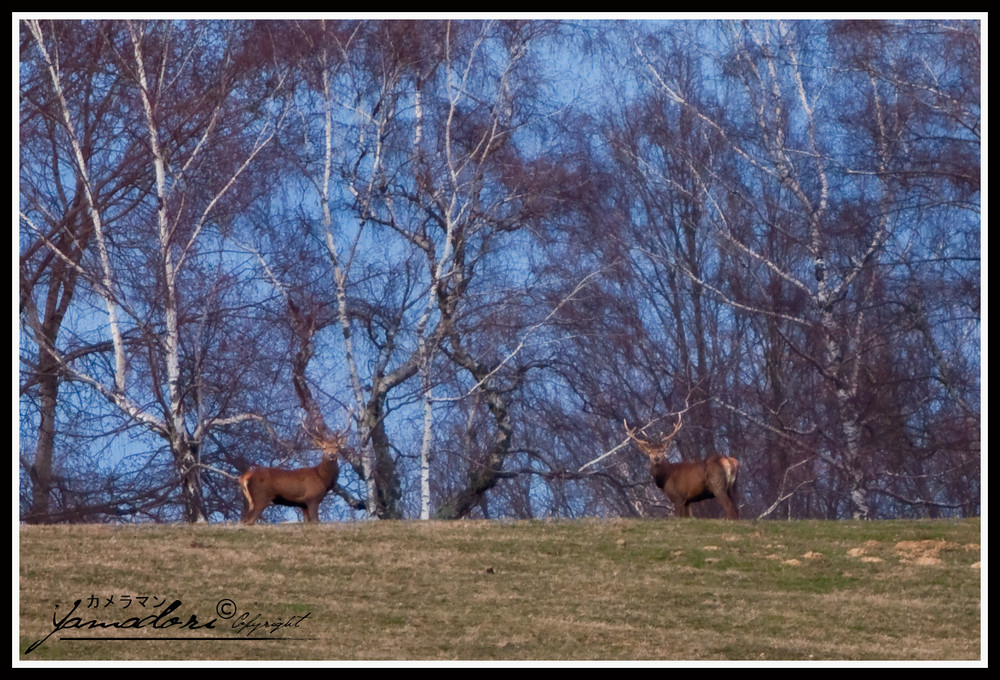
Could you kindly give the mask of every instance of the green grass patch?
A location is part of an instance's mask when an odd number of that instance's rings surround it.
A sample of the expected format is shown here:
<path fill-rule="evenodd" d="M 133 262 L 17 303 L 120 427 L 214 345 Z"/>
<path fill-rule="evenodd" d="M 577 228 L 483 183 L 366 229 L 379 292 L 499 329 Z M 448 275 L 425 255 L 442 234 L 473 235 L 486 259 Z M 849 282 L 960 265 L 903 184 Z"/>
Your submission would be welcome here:
<path fill-rule="evenodd" d="M 975 660 L 980 658 L 980 521 L 776 522 L 727 522 L 719 520 L 585 520 L 550 522 L 373 522 L 315 525 L 196 525 L 20 527 L 20 658 L 24 660 L 281 659 L 326 660 L 875 660 Z M 172 626 L 152 620 L 177 601 Z M 68 626 L 55 630 L 77 600 L 81 602 Z M 184 627 L 192 617 L 211 628 Z"/>

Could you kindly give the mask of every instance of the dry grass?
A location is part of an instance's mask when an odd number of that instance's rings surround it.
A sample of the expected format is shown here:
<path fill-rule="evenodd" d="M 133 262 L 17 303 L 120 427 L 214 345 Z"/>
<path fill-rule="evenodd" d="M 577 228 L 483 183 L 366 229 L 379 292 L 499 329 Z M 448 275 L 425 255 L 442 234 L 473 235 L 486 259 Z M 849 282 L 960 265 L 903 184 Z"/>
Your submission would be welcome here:
<path fill-rule="evenodd" d="M 560 522 L 396 522 L 260 526 L 20 527 L 20 659 L 66 659 L 547 660 L 711 660 L 980 659 L 980 522 L 762 522 L 611 520 Z M 52 628 L 77 600 L 79 621 L 121 622 L 162 612 L 164 602 L 182 601 L 174 614 L 182 623 L 194 614 L 200 624 L 215 619 L 213 629 L 154 628 L 150 623 L 137 629 Z M 233 628 L 244 612 L 272 623 L 299 623 L 271 631 Z M 143 639 L 85 641 L 69 637 L 129 635 Z M 234 602 L 237 615 L 224 619 L 225 600 Z M 51 633 L 51 637 L 26 656 L 27 646 Z"/>

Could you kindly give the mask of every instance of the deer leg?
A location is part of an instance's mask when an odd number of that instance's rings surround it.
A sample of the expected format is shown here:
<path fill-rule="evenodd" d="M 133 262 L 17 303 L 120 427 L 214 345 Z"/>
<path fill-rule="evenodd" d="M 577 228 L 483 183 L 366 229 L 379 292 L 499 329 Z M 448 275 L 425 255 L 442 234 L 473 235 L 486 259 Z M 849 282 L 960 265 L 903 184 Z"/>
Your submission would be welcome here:
<path fill-rule="evenodd" d="M 739 518 L 739 512 L 737 500 L 734 492 L 727 495 L 730 507 L 727 510 L 727 515 L 729 519 L 738 520 Z"/>
<path fill-rule="evenodd" d="M 691 511 L 689 506 L 687 505 L 686 500 L 682 495 L 678 497 L 673 497 L 670 499 L 674 507 L 676 516 L 679 518 L 690 517 Z"/>
<path fill-rule="evenodd" d="M 738 520 L 739 516 L 738 507 L 736 501 L 735 494 L 730 490 L 726 490 L 725 492 L 716 494 L 716 498 L 725 511 L 726 518 L 732 520 Z"/>
<path fill-rule="evenodd" d="M 254 524 L 258 519 L 260 514 L 260 510 L 252 507 L 248 507 L 242 519 L 242 523 L 247 524 Z"/>
<path fill-rule="evenodd" d="M 304 517 L 305 521 L 310 523 L 318 521 L 318 502 L 307 502 L 303 509 Z"/>
<path fill-rule="evenodd" d="M 266 509 L 274 499 L 268 499 L 267 502 L 255 502 L 252 497 L 253 496 L 248 495 L 248 504 L 242 520 L 243 524 L 252 524 L 256 523 L 265 508 Z"/>

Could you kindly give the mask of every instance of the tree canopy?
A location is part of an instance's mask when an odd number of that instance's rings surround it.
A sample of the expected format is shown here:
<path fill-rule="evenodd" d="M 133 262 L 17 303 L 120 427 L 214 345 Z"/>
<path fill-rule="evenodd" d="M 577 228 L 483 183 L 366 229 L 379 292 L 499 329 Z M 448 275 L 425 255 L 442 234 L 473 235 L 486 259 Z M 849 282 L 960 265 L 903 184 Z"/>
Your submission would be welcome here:
<path fill-rule="evenodd" d="M 676 461 L 724 453 L 740 459 L 739 499 L 742 517 L 902 517 L 978 515 L 980 508 L 981 355 L 981 38 L 979 21 L 918 18 L 904 20 L 592 21 L 506 20 L 23 20 L 19 26 L 20 515 L 26 522 L 233 521 L 243 502 L 233 477 L 252 465 L 312 466 L 324 433 L 347 432 L 340 485 L 320 510 L 327 519 L 658 516 L 673 510 L 651 481 L 645 457 L 628 443 L 623 420 L 655 438 L 685 414 L 671 454 Z"/>

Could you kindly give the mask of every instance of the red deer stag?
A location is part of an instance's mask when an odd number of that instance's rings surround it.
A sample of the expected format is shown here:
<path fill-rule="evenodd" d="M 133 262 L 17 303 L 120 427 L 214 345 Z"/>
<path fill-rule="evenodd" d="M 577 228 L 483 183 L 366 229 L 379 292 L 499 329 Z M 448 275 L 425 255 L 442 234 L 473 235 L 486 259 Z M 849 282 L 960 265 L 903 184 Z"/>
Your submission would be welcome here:
<path fill-rule="evenodd" d="M 338 456 L 348 435 L 344 431 L 324 440 L 314 437 L 314 441 L 322 451 L 323 459 L 317 466 L 307 468 L 287 469 L 268 467 L 254 467 L 240 476 L 239 483 L 248 504 L 241 522 L 248 524 L 255 523 L 264 509 L 273 504 L 302 508 L 305 522 L 318 522 L 318 506 L 329 490 L 335 486 L 339 474 Z"/>
<path fill-rule="evenodd" d="M 715 497 L 725 510 L 727 519 L 735 520 L 739 518 L 736 495 L 736 484 L 739 464 L 735 458 L 717 455 L 711 456 L 701 461 L 692 461 L 673 463 L 667 461 L 666 454 L 672 440 L 681 428 L 682 423 L 680 413 L 673 430 L 662 442 L 656 444 L 638 438 L 633 430 L 624 422 L 626 433 L 650 459 L 650 472 L 656 484 L 670 500 L 678 517 L 687 517 L 691 515 L 690 504 Z"/>

